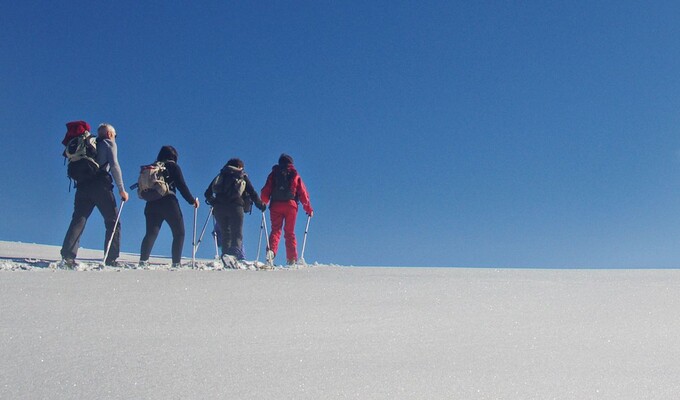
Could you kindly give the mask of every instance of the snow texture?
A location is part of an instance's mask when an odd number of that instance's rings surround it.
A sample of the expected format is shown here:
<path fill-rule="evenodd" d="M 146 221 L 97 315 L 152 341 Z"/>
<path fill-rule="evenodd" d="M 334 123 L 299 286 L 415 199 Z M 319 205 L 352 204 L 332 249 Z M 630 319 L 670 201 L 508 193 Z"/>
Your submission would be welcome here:
<path fill-rule="evenodd" d="M 54 247 L 0 242 L 4 260 L 0 278 L 0 398 L 5 399 L 570 399 L 671 399 L 680 394 L 680 318 L 680 270 L 563 270 L 341 267 L 325 266 L 267 271 L 159 270 L 108 269 L 101 271 L 63 271 L 36 262 L 54 258 Z"/>

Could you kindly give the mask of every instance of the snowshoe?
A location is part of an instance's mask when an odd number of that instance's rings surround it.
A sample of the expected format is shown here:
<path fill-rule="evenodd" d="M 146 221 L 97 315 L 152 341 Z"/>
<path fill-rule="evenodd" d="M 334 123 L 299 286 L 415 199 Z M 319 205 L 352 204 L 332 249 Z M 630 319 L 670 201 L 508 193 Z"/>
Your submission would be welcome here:
<path fill-rule="evenodd" d="M 66 258 L 62 259 L 58 266 L 59 269 L 72 270 L 76 270 L 78 266 L 78 265 L 74 259 L 70 259 Z"/>
<path fill-rule="evenodd" d="M 223 254 L 221 257 L 222 262 L 224 266 L 224 268 L 235 269 L 239 269 L 238 262 L 235 257 L 227 254 Z"/>

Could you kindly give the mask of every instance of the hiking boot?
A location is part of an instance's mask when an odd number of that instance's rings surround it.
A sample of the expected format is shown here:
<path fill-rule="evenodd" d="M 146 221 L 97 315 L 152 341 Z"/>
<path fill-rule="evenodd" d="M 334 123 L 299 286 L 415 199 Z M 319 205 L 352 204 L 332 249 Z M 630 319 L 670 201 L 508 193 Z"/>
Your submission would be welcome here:
<path fill-rule="evenodd" d="M 62 259 L 58 267 L 62 269 L 73 270 L 77 268 L 77 264 L 75 260 L 73 259 L 67 258 L 63 258 L 65 259 Z"/>
<path fill-rule="evenodd" d="M 149 268 L 150 264 L 148 260 L 143 260 L 145 261 L 140 261 L 137 267 L 139 269 L 145 269 Z"/>
<path fill-rule="evenodd" d="M 182 267 L 181 264 L 182 263 L 172 263 L 171 266 L 172 269 L 180 269 Z"/>
<path fill-rule="evenodd" d="M 238 269 L 238 263 L 235 257 L 227 254 L 223 254 L 221 257 L 221 260 L 225 268 L 236 269 Z"/>
<path fill-rule="evenodd" d="M 271 250 L 267 250 L 266 255 L 266 261 L 268 265 L 273 265 L 274 263 L 275 253 Z"/>
<path fill-rule="evenodd" d="M 121 267 L 124 265 L 122 264 L 116 260 L 109 260 L 105 262 L 105 266 L 112 267 Z"/>
<path fill-rule="evenodd" d="M 297 262 L 297 260 L 293 259 L 288 259 L 287 261 L 287 265 L 291 266 L 296 264 Z"/>

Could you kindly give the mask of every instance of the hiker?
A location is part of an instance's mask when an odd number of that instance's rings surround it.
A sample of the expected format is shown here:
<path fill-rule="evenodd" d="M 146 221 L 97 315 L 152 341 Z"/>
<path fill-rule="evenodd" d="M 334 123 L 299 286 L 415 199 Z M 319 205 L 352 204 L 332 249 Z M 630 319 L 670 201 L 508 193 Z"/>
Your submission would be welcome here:
<path fill-rule="evenodd" d="M 97 169 L 93 177 L 86 180 L 76 181 L 76 190 L 72 218 L 61 248 L 62 268 L 76 268 L 75 260 L 79 246 L 81 236 L 84 230 L 87 220 L 96 206 L 103 217 L 106 230 L 104 243 L 105 253 L 108 249 L 108 255 L 104 261 L 106 266 L 115 266 L 120 252 L 120 220 L 116 226 L 118 214 L 115 197 L 113 191 L 113 182 L 117 188 L 122 202 L 127 201 L 129 197 L 124 188 L 123 178 L 117 155 L 116 132 L 113 126 L 103 122 L 98 128 L 96 142 L 96 161 Z M 68 130 L 64 139 L 65 145 L 71 139 L 85 134 L 89 135 L 90 125 L 83 121 L 76 121 L 67 125 Z M 110 240 L 110 247 L 106 249 Z"/>
<path fill-rule="evenodd" d="M 267 252 L 267 260 L 271 264 L 276 255 L 282 228 L 284 232 L 287 264 L 292 265 L 298 261 L 297 252 L 297 244 L 295 234 L 295 226 L 298 209 L 298 200 L 309 217 L 313 217 L 313 211 L 307 190 L 300 176 L 294 166 L 292 157 L 286 154 L 281 154 L 277 165 L 274 165 L 261 192 L 262 201 L 266 204 L 270 202 L 271 233 L 269 239 L 269 248 Z"/>
<path fill-rule="evenodd" d="M 243 161 L 237 158 L 231 158 L 211 182 L 205 192 L 206 203 L 212 205 L 215 218 L 221 234 L 221 259 L 226 268 L 239 268 L 238 261 L 246 259 L 243 250 L 243 232 L 244 212 L 250 212 L 253 202 L 258 209 L 264 211 L 266 207 L 259 197 L 248 176 L 245 172 Z"/>
<path fill-rule="evenodd" d="M 172 257 L 172 267 L 177 268 L 181 266 L 181 258 L 185 235 L 185 230 L 183 217 L 176 194 L 177 189 L 187 202 L 195 208 L 199 207 L 199 200 L 192 195 L 184 179 L 181 168 L 177 163 L 178 153 L 173 146 L 166 145 L 161 147 L 154 165 L 161 166 L 160 177 L 168 188 L 161 197 L 147 202 L 144 211 L 146 222 L 146 232 L 141 245 L 139 267 L 148 267 L 150 254 L 163 222 L 167 222 L 171 229 L 173 238 L 171 251 Z"/>

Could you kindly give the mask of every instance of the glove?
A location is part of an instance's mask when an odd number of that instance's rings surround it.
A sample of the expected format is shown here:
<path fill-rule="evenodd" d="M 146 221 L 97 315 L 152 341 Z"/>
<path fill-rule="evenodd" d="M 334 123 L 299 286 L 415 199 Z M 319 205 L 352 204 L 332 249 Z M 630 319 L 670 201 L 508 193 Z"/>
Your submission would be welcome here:
<path fill-rule="evenodd" d="M 306 213 L 309 217 L 313 217 L 314 212 L 313 211 L 313 210 L 308 211 L 310 212 L 306 212 Z"/>
<path fill-rule="evenodd" d="M 261 202 L 258 204 L 256 204 L 257 208 L 263 212 L 267 211 L 266 210 L 266 204 L 265 204 Z"/>
<path fill-rule="evenodd" d="M 210 197 L 205 199 L 205 203 L 212 206 L 215 199 L 214 197 Z"/>

